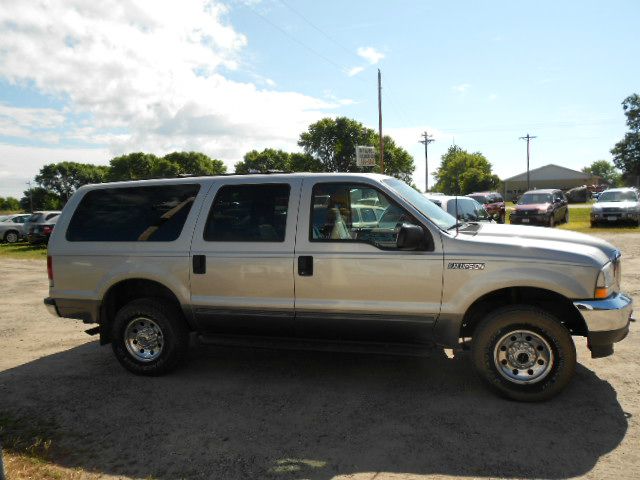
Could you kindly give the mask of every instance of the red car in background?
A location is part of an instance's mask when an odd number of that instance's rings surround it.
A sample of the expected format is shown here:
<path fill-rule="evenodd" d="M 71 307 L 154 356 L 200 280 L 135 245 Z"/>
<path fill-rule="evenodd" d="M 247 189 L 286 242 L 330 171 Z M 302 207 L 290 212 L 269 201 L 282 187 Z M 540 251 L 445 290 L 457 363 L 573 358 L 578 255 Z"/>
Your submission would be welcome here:
<path fill-rule="evenodd" d="M 499 223 L 505 223 L 506 213 L 505 205 L 503 197 L 497 192 L 475 192 L 467 195 L 468 197 L 472 198 L 484 206 L 487 213 Z"/>

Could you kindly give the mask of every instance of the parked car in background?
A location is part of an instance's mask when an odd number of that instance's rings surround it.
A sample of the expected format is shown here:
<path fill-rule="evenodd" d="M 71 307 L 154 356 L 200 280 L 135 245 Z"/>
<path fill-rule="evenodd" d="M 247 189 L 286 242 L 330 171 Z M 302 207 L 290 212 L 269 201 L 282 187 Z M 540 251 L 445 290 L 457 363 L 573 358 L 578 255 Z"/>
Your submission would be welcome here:
<path fill-rule="evenodd" d="M 482 204 L 471 198 L 462 196 L 447 196 L 443 195 L 433 196 L 425 195 L 425 197 L 440 207 L 449 214 L 461 221 L 466 222 L 492 222 L 492 218 Z"/>
<path fill-rule="evenodd" d="M 511 213 L 510 220 L 511 224 L 530 224 L 545 225 L 553 228 L 557 222 L 569 223 L 569 214 L 568 201 L 561 190 L 553 189 L 542 189 L 540 190 L 533 190 L 525 192 L 519 199 L 514 211 Z"/>
<path fill-rule="evenodd" d="M 615 188 L 606 190 L 599 195 L 597 202 L 593 205 L 590 216 L 590 221 L 592 228 L 601 222 L 631 222 L 640 226 L 640 205 L 637 191 L 632 188 Z"/>
<path fill-rule="evenodd" d="M 59 217 L 59 215 L 55 215 L 44 222 L 40 223 L 31 224 L 27 236 L 30 244 L 48 244 L 49 239 L 52 232 Z"/>
<path fill-rule="evenodd" d="M 24 223 L 31 216 L 28 214 L 16 214 L 12 215 L 8 215 L 5 219 L 0 221 L 0 239 L 5 242 L 10 243 L 15 243 L 25 236 Z"/>
<path fill-rule="evenodd" d="M 468 195 L 467 196 L 484 205 L 484 207 L 488 214 L 492 216 L 498 223 L 505 223 L 506 215 L 506 210 L 504 200 L 501 194 L 497 192 L 475 192 Z"/>
<path fill-rule="evenodd" d="M 49 220 L 55 216 L 60 214 L 60 211 L 36 211 L 31 214 L 27 219 L 24 224 L 24 231 L 25 237 L 29 232 L 30 228 L 32 224 L 43 223 Z"/>

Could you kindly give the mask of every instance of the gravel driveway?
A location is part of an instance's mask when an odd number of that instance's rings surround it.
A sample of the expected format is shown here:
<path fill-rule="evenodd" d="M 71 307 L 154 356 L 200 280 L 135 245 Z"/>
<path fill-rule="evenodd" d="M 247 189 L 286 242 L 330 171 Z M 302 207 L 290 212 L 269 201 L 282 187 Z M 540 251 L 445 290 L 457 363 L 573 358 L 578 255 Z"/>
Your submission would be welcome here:
<path fill-rule="evenodd" d="M 309 479 L 408 479 L 432 477 L 613 478 L 640 479 L 640 341 L 635 324 L 629 337 L 616 347 L 615 356 L 591 361 L 584 339 L 577 338 L 579 363 L 575 379 L 561 396 L 544 404 L 521 404 L 497 398 L 478 382 L 465 353 L 449 359 L 442 351 L 433 351 L 421 358 L 360 354 L 283 351 L 193 345 L 189 365 L 162 379 L 131 376 L 116 363 L 109 347 L 100 347 L 79 322 L 51 317 L 41 304 L 48 291 L 44 262 L 1 259 L 0 264 L 0 413 L 28 422 L 55 426 L 55 461 L 62 466 L 81 469 L 101 478 Z M 623 288 L 640 303 L 640 234 L 606 235 L 606 239 L 623 249 Z"/>

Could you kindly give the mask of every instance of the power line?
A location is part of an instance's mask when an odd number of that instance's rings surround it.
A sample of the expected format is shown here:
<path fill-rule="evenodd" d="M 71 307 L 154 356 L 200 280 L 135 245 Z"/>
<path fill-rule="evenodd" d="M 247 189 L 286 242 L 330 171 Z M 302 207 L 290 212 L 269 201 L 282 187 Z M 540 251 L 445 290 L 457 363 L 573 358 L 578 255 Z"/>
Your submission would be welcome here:
<path fill-rule="evenodd" d="M 243 5 L 257 16 L 270 25 L 279 31 L 284 35 L 291 40 L 325 61 L 335 67 L 343 73 L 348 69 L 340 65 L 321 53 L 311 47 L 295 37 L 260 13 L 248 5 L 249 4 L 244 3 Z"/>
<path fill-rule="evenodd" d="M 321 34 L 326 38 L 344 51 L 358 60 L 363 60 L 355 54 L 352 51 L 341 44 L 315 24 L 300 12 L 287 3 L 285 0 L 279 0 L 281 4 L 282 4 L 298 16 L 309 25 Z"/>

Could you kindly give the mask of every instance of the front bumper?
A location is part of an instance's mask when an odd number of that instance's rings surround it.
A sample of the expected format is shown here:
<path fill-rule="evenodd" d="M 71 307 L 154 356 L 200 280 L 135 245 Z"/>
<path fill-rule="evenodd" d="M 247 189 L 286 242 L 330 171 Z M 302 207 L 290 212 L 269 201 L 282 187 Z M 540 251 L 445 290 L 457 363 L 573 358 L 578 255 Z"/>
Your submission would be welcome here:
<path fill-rule="evenodd" d="M 595 212 L 591 211 L 590 218 L 592 222 L 626 222 L 637 222 L 640 216 L 640 214 L 633 212 Z"/>
<path fill-rule="evenodd" d="M 510 217 L 510 222 L 513 224 L 545 224 L 549 223 L 550 218 L 552 214 L 550 213 L 539 213 L 523 215 L 521 214 L 514 214 L 512 213 Z"/>
<path fill-rule="evenodd" d="M 627 336 L 633 312 L 633 303 L 631 298 L 622 293 L 615 293 L 611 297 L 601 300 L 585 300 L 575 301 L 574 305 L 582 315 L 588 330 L 588 345 L 592 353 L 593 358 L 608 356 L 613 354 L 613 344 L 622 340 Z"/>

